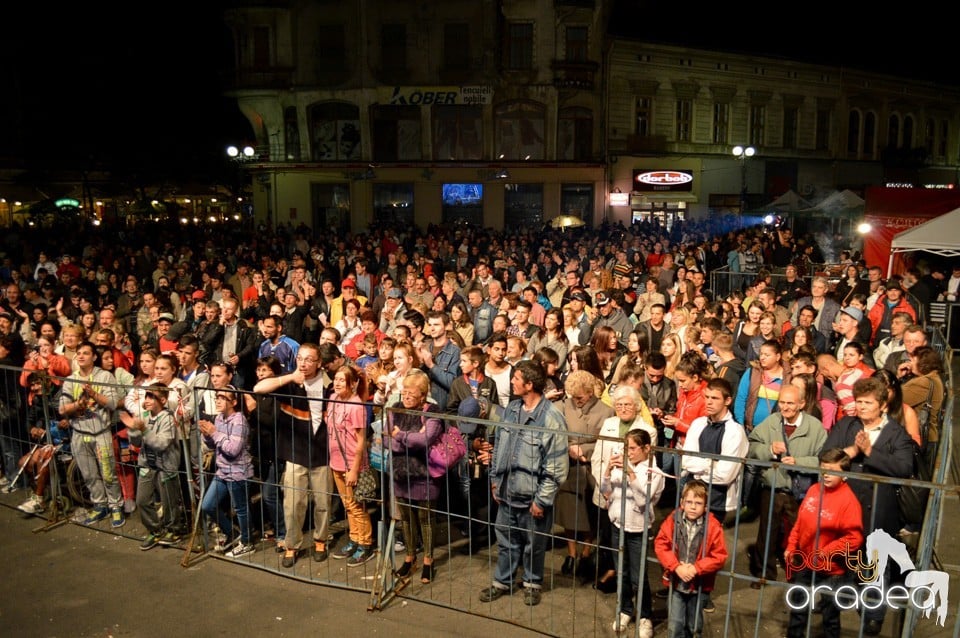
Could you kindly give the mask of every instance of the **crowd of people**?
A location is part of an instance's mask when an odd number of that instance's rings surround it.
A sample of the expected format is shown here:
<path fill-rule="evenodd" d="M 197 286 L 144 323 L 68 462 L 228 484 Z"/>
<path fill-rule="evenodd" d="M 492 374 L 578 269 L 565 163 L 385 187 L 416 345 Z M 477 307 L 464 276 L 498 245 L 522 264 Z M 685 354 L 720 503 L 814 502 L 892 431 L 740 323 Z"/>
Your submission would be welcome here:
<path fill-rule="evenodd" d="M 956 298 L 960 271 L 913 267 L 885 281 L 879 266 L 858 261 L 836 237 L 794 237 L 787 227 L 725 230 L 705 221 L 672 227 L 605 225 L 595 231 L 504 234 L 467 228 L 385 229 L 343 237 L 312 235 L 305 227 L 201 238 L 122 236 L 119 244 L 92 236 L 3 259 L 0 313 L 0 363 L 4 377 L 2 421 L 3 490 L 31 489 L 20 510 L 39 515 L 47 507 L 46 467 L 54 437 L 67 433 L 93 505 L 85 522 L 120 525 L 137 510 L 147 533 L 140 548 L 178 544 L 189 530 L 190 475 L 205 471 L 211 476 L 199 506 L 214 533 L 215 549 L 236 558 L 256 551 L 255 536 L 274 540 L 287 569 L 308 552 L 317 563 L 332 557 L 358 567 L 376 556 L 369 511 L 353 493 L 376 448 L 391 515 L 400 523 L 404 560 L 396 574 L 409 579 L 422 552 L 421 583 L 436 579 L 434 517 L 440 492 L 449 490 L 471 544 L 496 543 L 499 553 L 491 584 L 479 596 L 486 603 L 512 592 L 520 565 L 525 605 L 540 604 L 550 532 L 556 523 L 568 539 L 562 574 L 591 581 L 601 591 L 621 590 L 615 632 L 636 621 L 640 636 L 652 636 L 652 592 L 639 567 L 644 537 L 653 535 L 668 598 L 670 636 L 692 635 L 715 608 L 710 595 L 714 575 L 726 561 L 724 526 L 761 515 L 749 565 L 756 589 L 775 579 L 787 546 L 805 549 L 819 537 L 793 524 L 819 525 L 804 504 L 838 482 L 818 479 L 816 467 L 910 478 L 915 452 L 928 465 L 935 458 L 945 395 L 943 363 L 920 322 L 931 300 Z M 877 527 L 903 538 L 919 530 L 908 520 L 866 483 L 850 481 L 861 516 L 845 516 L 861 538 Z M 427 452 L 444 431 L 444 417 L 495 420 L 496 429 L 460 422 L 469 451 L 447 481 L 430 473 Z M 843 260 L 839 283 L 815 273 L 826 245 Z M 331 518 L 341 505 L 349 525 L 349 542 L 328 548 Z M 883 607 L 864 615 L 865 635 L 880 633 Z M 722 269 L 727 277 L 724 296 L 710 291 L 709 273 Z M 254 517 L 250 503 L 253 490 L 260 490 L 263 514 Z M 823 615 L 827 636 L 839 632 L 839 617 Z M 618 574 L 612 551 L 623 545 L 625 574 Z M 753 473 L 745 459 L 779 463 Z M 802 635 L 805 627 L 791 619 L 790 635 Z"/>

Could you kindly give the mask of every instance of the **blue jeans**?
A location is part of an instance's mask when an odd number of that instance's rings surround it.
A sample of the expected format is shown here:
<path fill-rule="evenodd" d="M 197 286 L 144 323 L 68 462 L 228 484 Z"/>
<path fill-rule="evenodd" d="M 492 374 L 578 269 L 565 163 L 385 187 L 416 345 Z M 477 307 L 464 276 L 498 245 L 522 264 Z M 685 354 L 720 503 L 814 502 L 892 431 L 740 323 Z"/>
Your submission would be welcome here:
<path fill-rule="evenodd" d="M 516 507 L 500 502 L 495 525 L 497 540 L 500 549 L 493 579 L 502 587 L 511 588 L 515 572 L 522 559 L 524 571 L 522 579 L 526 587 L 540 588 L 543 581 L 545 554 L 553 522 L 553 507 L 546 507 L 542 518 L 533 518 L 528 506 Z"/>
<path fill-rule="evenodd" d="M 282 540 L 286 536 L 285 521 L 279 500 L 280 490 L 278 482 L 280 472 L 278 472 L 277 463 L 270 463 L 269 469 L 263 483 L 261 490 L 262 499 L 266 513 L 267 519 L 274 529 L 275 533 L 275 538 Z"/>
<path fill-rule="evenodd" d="M 668 606 L 668 638 L 692 638 L 703 630 L 703 617 L 701 595 L 696 591 L 688 593 L 681 592 L 674 589 L 670 595 Z"/>
<path fill-rule="evenodd" d="M 620 588 L 620 611 L 636 618 L 636 608 L 635 604 L 637 592 L 641 593 L 639 618 L 652 618 L 652 595 L 646 569 L 643 569 L 643 579 L 641 584 L 641 570 L 646 567 L 642 560 L 642 556 L 644 548 L 644 536 L 642 532 L 625 532 L 624 537 L 623 573 L 629 577 L 623 579 Z M 616 549 L 619 545 L 621 531 L 616 525 L 612 525 L 612 547 Z"/>
<path fill-rule="evenodd" d="M 249 501 L 246 481 L 226 481 L 219 477 L 214 477 L 203 497 L 201 508 L 206 517 L 216 520 L 221 532 L 225 534 L 228 540 L 232 538 L 233 524 L 228 510 L 221 506 L 228 495 L 230 503 L 237 517 L 240 528 L 240 537 L 243 544 L 250 544 L 250 534 L 248 517 Z"/>

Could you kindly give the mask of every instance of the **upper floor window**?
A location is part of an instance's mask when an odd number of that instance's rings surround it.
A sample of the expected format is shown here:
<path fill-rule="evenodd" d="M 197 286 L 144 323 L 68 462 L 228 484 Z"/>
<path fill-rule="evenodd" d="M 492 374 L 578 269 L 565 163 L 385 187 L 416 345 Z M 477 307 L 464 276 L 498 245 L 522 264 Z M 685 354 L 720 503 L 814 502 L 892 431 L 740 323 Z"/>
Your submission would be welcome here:
<path fill-rule="evenodd" d="M 374 106 L 372 110 L 373 142 L 373 153 L 375 161 L 422 160 L 420 106 Z"/>
<path fill-rule="evenodd" d="M 433 107 L 433 158 L 440 161 L 451 160 L 478 160 L 482 158 L 483 134 L 482 107 L 469 105 L 438 105 Z"/>
<path fill-rule="evenodd" d="M 563 109 L 559 112 L 558 127 L 557 160 L 588 160 L 592 155 L 592 144 L 593 122 L 592 112 L 586 108 L 575 107 Z"/>
<path fill-rule="evenodd" d="M 925 136 L 925 148 L 930 156 L 934 153 L 936 128 L 933 118 L 928 118 L 926 121 L 924 134 Z"/>
<path fill-rule="evenodd" d="M 495 154 L 509 160 L 520 159 L 544 159 L 545 155 L 544 145 L 545 109 L 543 105 L 532 101 L 514 101 L 501 104 L 495 107 Z"/>
<path fill-rule="evenodd" d="M 722 145 L 727 144 L 729 129 L 729 104 L 724 102 L 715 102 L 713 112 L 713 143 Z"/>
<path fill-rule="evenodd" d="M 346 65 L 346 56 L 345 33 L 343 25 L 322 25 L 317 28 L 316 46 L 317 56 L 324 66 L 342 67 Z"/>
<path fill-rule="evenodd" d="M 299 125 L 296 107 L 287 107 L 284 112 L 284 135 L 285 157 L 286 161 L 300 161 L 301 157 L 300 140 Z"/>
<path fill-rule="evenodd" d="M 940 129 L 938 139 L 938 157 L 945 158 L 947 154 L 947 145 L 949 129 L 949 124 L 947 120 L 941 120 L 940 125 Z"/>
<path fill-rule="evenodd" d="M 877 121 L 876 114 L 872 112 L 867 112 L 864 116 L 862 151 L 861 157 L 865 159 L 869 159 L 873 158 L 875 154 Z"/>
<path fill-rule="evenodd" d="M 678 99 L 676 105 L 676 141 L 681 142 L 689 142 L 691 139 L 692 115 L 692 100 L 688 99 Z"/>
<path fill-rule="evenodd" d="M 856 110 L 851 110 L 849 114 L 848 123 L 848 131 L 847 152 L 850 157 L 855 157 L 858 152 L 862 121 L 860 112 Z"/>
<path fill-rule="evenodd" d="M 587 61 L 589 56 L 588 37 L 588 31 L 587 27 L 579 26 L 570 26 L 566 28 L 565 48 L 566 46 L 566 61 L 580 62 Z"/>
<path fill-rule="evenodd" d="M 750 106 L 749 125 L 749 144 L 756 146 L 763 146 L 765 142 L 766 112 L 766 106 L 754 104 Z"/>
<path fill-rule="evenodd" d="M 465 23 L 449 23 L 444 25 L 443 58 L 442 62 L 444 70 L 455 71 L 468 70 L 470 65 L 470 34 L 469 25 Z"/>
<path fill-rule="evenodd" d="M 912 148 L 915 142 L 914 138 L 915 130 L 915 121 L 913 115 L 906 115 L 904 118 L 902 144 L 906 148 Z"/>
<path fill-rule="evenodd" d="M 798 144 L 799 109 L 795 107 L 785 107 L 783 114 L 783 147 L 786 149 L 796 149 Z"/>
<path fill-rule="evenodd" d="M 405 24 L 384 24 L 381 28 L 381 68 L 387 72 L 396 72 L 405 71 L 407 67 L 407 29 Z"/>
<path fill-rule="evenodd" d="M 342 102 L 331 102 L 314 105 L 308 109 L 308 116 L 310 131 L 311 157 L 313 161 L 334 160 L 355 160 L 361 158 L 361 135 L 359 115 L 359 108 L 355 105 Z"/>
<path fill-rule="evenodd" d="M 890 115 L 888 122 L 887 141 L 887 146 L 890 148 L 898 148 L 901 146 L 900 139 L 900 127 L 901 119 L 899 114 L 894 113 Z"/>
<path fill-rule="evenodd" d="M 643 137 L 648 136 L 652 134 L 652 98 L 648 97 L 638 97 L 636 103 L 636 135 Z"/>
<path fill-rule="evenodd" d="M 252 30 L 252 55 L 253 67 L 260 69 L 271 66 L 270 29 L 265 26 L 255 26 Z"/>
<path fill-rule="evenodd" d="M 527 22 L 508 22 L 506 29 L 506 37 L 504 55 L 504 67 L 509 70 L 529 70 L 533 68 L 533 23 Z"/>
<path fill-rule="evenodd" d="M 824 151 L 829 149 L 830 133 L 832 118 L 832 110 L 825 108 L 817 109 L 816 118 L 815 147 L 817 151 Z"/>

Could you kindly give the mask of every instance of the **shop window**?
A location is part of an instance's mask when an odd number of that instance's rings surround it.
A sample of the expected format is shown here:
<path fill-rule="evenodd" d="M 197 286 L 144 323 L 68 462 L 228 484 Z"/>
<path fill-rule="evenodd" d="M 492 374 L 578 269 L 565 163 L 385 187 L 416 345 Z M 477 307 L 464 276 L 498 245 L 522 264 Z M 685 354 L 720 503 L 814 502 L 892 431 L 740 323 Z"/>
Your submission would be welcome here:
<path fill-rule="evenodd" d="M 312 106 L 308 111 L 311 135 L 311 156 L 313 161 L 336 160 L 358 160 L 361 156 L 361 136 L 359 116 L 359 108 L 352 104 L 340 102 L 331 102 Z"/>
<path fill-rule="evenodd" d="M 483 193 L 484 185 L 480 183 L 447 183 L 442 185 L 442 223 L 454 225 L 467 223 L 477 226 L 482 226 L 483 218 Z"/>
<path fill-rule="evenodd" d="M 543 224 L 543 184 L 504 184 L 504 190 L 505 226 L 509 228 L 538 227 Z"/>
<path fill-rule="evenodd" d="M 372 111 L 373 135 L 373 154 L 376 161 L 422 160 L 420 106 L 373 106 Z"/>
<path fill-rule="evenodd" d="M 561 214 L 579 217 L 591 227 L 594 214 L 594 185 L 587 183 L 570 183 L 561 185 L 560 194 L 560 208 Z"/>
<path fill-rule="evenodd" d="M 313 208 L 313 228 L 318 232 L 345 233 L 350 231 L 351 208 L 349 183 L 342 183 L 311 184 L 311 197 Z"/>
<path fill-rule="evenodd" d="M 588 108 L 573 108 L 561 109 L 558 121 L 558 141 L 557 160 L 589 160 L 592 154 L 592 144 L 593 122 L 592 113 Z"/>
<path fill-rule="evenodd" d="M 545 108 L 541 104 L 530 101 L 515 101 L 498 105 L 495 109 L 496 156 L 509 160 L 544 159 L 544 146 Z"/>
<path fill-rule="evenodd" d="M 387 225 L 393 225 L 405 228 L 412 228 L 415 220 L 414 201 L 414 189 L 412 183 L 374 183 L 373 188 L 373 201 L 374 223 L 381 227 Z"/>
<path fill-rule="evenodd" d="M 301 156 L 299 126 L 296 107 L 287 107 L 284 112 L 284 137 L 285 157 L 286 161 L 300 161 Z"/>
<path fill-rule="evenodd" d="M 482 107 L 462 105 L 442 105 L 433 107 L 433 158 L 438 161 L 455 160 L 478 160 L 482 158 L 483 139 L 482 130 Z"/>

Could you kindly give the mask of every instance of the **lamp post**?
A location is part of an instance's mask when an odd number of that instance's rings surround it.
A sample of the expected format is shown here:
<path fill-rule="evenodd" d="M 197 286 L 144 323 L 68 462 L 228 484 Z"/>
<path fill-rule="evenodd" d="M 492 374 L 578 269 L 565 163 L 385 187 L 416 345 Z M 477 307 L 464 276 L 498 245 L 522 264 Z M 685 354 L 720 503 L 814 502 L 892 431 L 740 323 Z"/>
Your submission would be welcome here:
<path fill-rule="evenodd" d="M 740 160 L 741 176 L 740 205 L 739 216 L 742 225 L 742 215 L 746 208 L 747 188 L 746 160 L 755 155 L 756 149 L 751 146 L 741 146 L 737 145 L 732 150 L 732 155 Z"/>
<path fill-rule="evenodd" d="M 236 145 L 231 145 L 226 148 L 226 153 L 229 158 L 237 164 L 237 168 L 236 185 L 234 195 L 236 204 L 243 201 L 244 187 L 244 164 L 255 160 L 257 157 L 255 149 L 251 145 L 246 145 L 239 149 Z"/>

